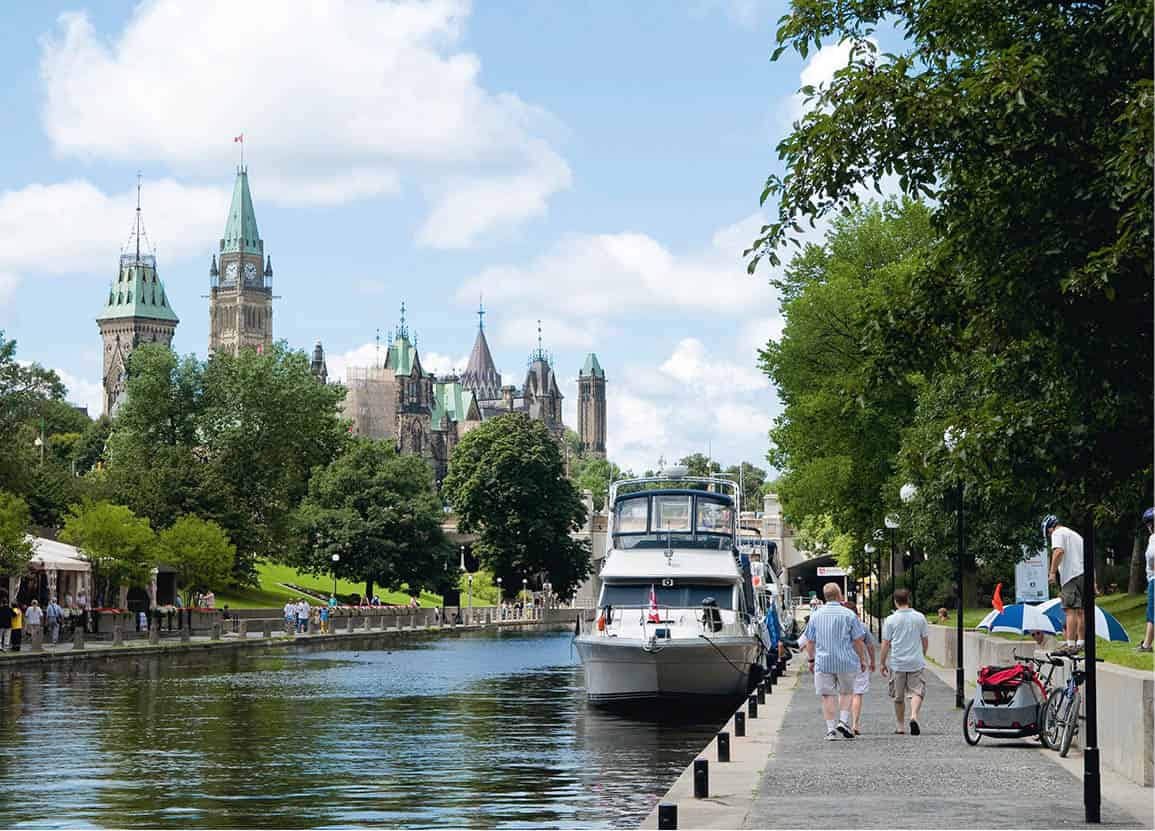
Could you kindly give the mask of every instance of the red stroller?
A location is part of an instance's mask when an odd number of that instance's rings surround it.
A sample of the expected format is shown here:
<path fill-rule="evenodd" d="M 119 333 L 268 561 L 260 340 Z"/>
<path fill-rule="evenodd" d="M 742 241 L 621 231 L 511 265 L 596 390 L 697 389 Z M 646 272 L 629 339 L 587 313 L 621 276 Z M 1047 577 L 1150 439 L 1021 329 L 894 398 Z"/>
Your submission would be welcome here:
<path fill-rule="evenodd" d="M 964 714 L 963 734 L 968 745 L 977 745 L 982 736 L 1007 739 L 1038 736 L 1042 729 L 1042 712 L 1048 689 L 1036 670 L 1053 662 L 1015 656 L 1021 662 L 1007 667 L 988 666 L 980 668 L 976 696 L 967 704 Z"/>

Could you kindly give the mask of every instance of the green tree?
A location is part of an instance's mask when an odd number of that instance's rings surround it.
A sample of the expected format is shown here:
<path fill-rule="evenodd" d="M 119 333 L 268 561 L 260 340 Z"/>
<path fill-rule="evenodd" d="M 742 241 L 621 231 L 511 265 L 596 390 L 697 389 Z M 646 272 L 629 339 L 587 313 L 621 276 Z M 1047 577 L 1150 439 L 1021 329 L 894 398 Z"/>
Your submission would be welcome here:
<path fill-rule="evenodd" d="M 741 462 L 740 465 L 731 465 L 724 472 L 742 487 L 744 510 L 760 510 L 763 487 L 766 481 L 767 472 L 762 468 L 753 465 L 747 462 Z"/>
<path fill-rule="evenodd" d="M 84 475 L 104 459 L 106 446 L 111 432 L 111 422 L 105 415 L 89 423 L 85 428 L 78 439 L 72 447 L 69 461 L 77 475 Z"/>
<path fill-rule="evenodd" d="M 484 566 L 511 588 L 526 578 L 536 585 L 548 580 L 559 597 L 569 598 L 591 571 L 588 546 L 571 536 L 584 525 L 587 514 L 575 487 L 565 476 L 559 447 L 542 424 L 519 412 L 492 418 L 468 433 L 454 450 L 444 490 L 457 515 L 459 530 L 479 533 L 479 541 L 474 548 Z"/>
<path fill-rule="evenodd" d="M 414 594 L 425 588 L 441 590 L 455 581 L 456 562 L 442 530 L 443 510 L 434 490 L 431 468 L 420 456 L 399 456 L 390 443 L 355 438 L 342 455 L 314 472 L 305 498 L 296 513 L 295 523 L 300 544 L 296 551 L 295 564 L 315 574 L 336 573 L 337 577 L 366 582 L 365 596 L 372 596 L 375 584 L 394 590 L 405 588 Z M 335 553 L 341 557 L 336 564 L 331 559 Z"/>
<path fill-rule="evenodd" d="M 77 547 L 91 565 L 98 603 L 112 603 L 117 588 L 144 585 L 157 560 L 157 539 L 147 519 L 138 517 L 127 507 L 104 502 L 86 502 L 72 507 L 64 523 L 61 539 Z"/>
<path fill-rule="evenodd" d="M 28 562 L 34 553 L 34 545 L 27 537 L 31 521 L 28 506 L 19 496 L 0 490 L 0 575 L 15 576 L 21 575 L 26 571 Z"/>
<path fill-rule="evenodd" d="M 0 443 L 0 481 L 9 489 L 19 494 L 25 493 L 30 484 L 31 472 L 39 462 L 39 452 L 33 444 L 39 436 L 39 417 L 45 401 L 63 401 L 66 390 L 56 373 L 35 363 L 26 364 L 16 359 L 16 341 L 4 338 L 4 332 L 0 329 L 0 434 L 5 438 Z"/>
<path fill-rule="evenodd" d="M 891 176 L 906 195 L 932 195 L 932 226 L 939 237 L 880 333 L 891 357 L 902 343 L 922 356 L 913 425 L 902 439 L 901 467 L 929 496 L 965 481 L 971 506 L 1001 510 L 1004 529 L 1030 527 L 1046 510 L 1077 516 L 1094 509 L 1105 539 L 1122 539 L 1125 557 L 1137 507 L 1151 503 L 1152 415 L 1152 175 L 1152 6 L 1145 0 L 1120 0 L 1099 4 L 1039 0 L 843 3 L 832 0 L 796 0 L 778 32 L 778 55 L 791 48 L 803 57 L 824 41 L 848 40 L 851 60 L 827 86 L 803 89 L 811 106 L 777 148 L 786 170 L 768 178 L 762 200 L 773 205 L 773 216 L 752 248 L 751 271 L 762 258 L 777 263 L 781 244 L 798 240 L 803 222 L 821 219 L 855 203 L 862 188 Z M 882 22 L 904 33 L 898 53 L 880 56 L 873 39 Z M 947 426 L 966 436 L 957 452 L 944 452 L 943 436 Z M 842 479 L 863 458 L 854 454 L 833 471 Z"/>
<path fill-rule="evenodd" d="M 595 512 L 604 508 L 608 493 L 608 487 L 611 482 L 622 477 L 622 472 L 618 466 L 607 459 L 590 457 L 582 460 L 580 466 L 573 472 L 572 479 L 581 491 L 588 490 L 592 493 Z"/>
<path fill-rule="evenodd" d="M 157 534 L 157 555 L 162 562 L 175 570 L 179 586 L 184 590 L 186 606 L 191 606 L 194 594 L 219 588 L 230 580 L 236 549 L 222 528 L 214 522 L 193 516 L 185 516 Z"/>

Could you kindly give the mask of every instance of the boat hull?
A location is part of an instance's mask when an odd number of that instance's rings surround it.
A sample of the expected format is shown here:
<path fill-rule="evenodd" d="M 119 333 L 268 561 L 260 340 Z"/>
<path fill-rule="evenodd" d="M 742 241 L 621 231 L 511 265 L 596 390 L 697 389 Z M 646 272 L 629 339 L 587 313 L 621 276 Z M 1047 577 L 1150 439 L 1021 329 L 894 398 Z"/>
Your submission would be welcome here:
<path fill-rule="evenodd" d="M 645 700 L 740 696 L 745 695 L 749 688 L 751 670 L 758 658 L 758 642 L 752 637 L 730 637 L 644 641 L 640 639 L 586 636 L 577 638 L 576 646 L 584 666 L 588 697 L 594 703 L 606 703 Z"/>

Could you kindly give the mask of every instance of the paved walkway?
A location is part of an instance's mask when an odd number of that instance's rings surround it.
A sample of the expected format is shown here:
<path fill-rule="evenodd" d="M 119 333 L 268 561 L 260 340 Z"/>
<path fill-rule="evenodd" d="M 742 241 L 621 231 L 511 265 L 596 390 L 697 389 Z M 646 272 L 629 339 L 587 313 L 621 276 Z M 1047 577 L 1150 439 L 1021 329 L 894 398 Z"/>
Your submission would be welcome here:
<path fill-rule="evenodd" d="M 976 747 L 966 745 L 961 732 L 961 711 L 954 709 L 954 690 L 928 670 L 928 687 L 919 736 L 895 735 L 893 708 L 883 680 L 875 674 L 863 707 L 863 735 L 851 741 L 825 742 L 825 729 L 811 676 L 804 674 L 785 714 L 777 748 L 762 775 L 754 807 L 745 820 L 747 828 L 976 828 L 1083 827 L 1082 783 L 1056 762 L 1057 754 L 1040 752 L 1038 741 L 999 741 L 984 737 Z M 1106 827 L 1145 827 L 1119 805 L 1103 800 L 1102 821 Z"/>

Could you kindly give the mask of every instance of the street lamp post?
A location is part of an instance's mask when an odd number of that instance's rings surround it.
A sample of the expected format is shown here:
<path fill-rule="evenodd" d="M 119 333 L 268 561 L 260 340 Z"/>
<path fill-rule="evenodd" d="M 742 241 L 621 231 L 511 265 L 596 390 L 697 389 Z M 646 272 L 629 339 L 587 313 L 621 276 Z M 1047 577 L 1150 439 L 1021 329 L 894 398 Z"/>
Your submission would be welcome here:
<path fill-rule="evenodd" d="M 500 576 L 496 578 L 496 582 L 498 590 L 498 605 L 499 609 L 502 607 L 503 597 L 502 579 Z"/>
<path fill-rule="evenodd" d="M 886 527 L 890 532 L 890 548 L 892 593 L 896 587 L 895 585 L 896 575 L 896 531 L 900 526 L 898 514 L 890 513 L 884 519 L 884 523 Z"/>
<path fill-rule="evenodd" d="M 333 565 L 332 571 L 333 581 L 333 596 L 335 599 L 337 592 L 337 580 L 336 569 L 340 559 L 340 553 L 334 553 L 331 557 Z"/>
<path fill-rule="evenodd" d="M 868 543 L 863 548 L 864 552 L 867 556 L 867 568 L 864 577 L 864 584 L 868 584 L 870 575 L 873 567 L 875 548 L 872 544 Z M 872 587 L 870 591 L 865 610 L 867 617 L 868 628 L 869 627 L 871 610 L 876 594 L 876 589 Z"/>
<path fill-rule="evenodd" d="M 911 552 L 911 565 L 909 582 L 911 594 L 911 607 L 916 608 L 917 563 L 915 552 Z M 900 498 L 904 504 L 910 504 L 917 495 L 918 489 L 914 484 L 908 483 L 902 486 L 900 490 Z"/>
<path fill-rule="evenodd" d="M 965 688 L 963 654 L 964 645 L 963 624 L 964 603 L 963 574 L 965 550 L 964 503 L 965 495 L 965 483 L 960 476 L 956 490 L 956 517 L 957 539 L 956 580 L 956 606 L 957 610 L 956 633 L 956 707 L 962 709 L 965 705 Z M 948 426 L 944 432 L 944 444 L 949 453 L 953 453 L 961 439 L 965 437 L 965 431 L 960 431 Z"/>
<path fill-rule="evenodd" d="M 472 612 L 472 592 L 473 574 L 471 573 L 467 575 L 468 597 L 468 621 L 471 625 L 473 621 Z"/>
<path fill-rule="evenodd" d="M 882 529 L 874 529 L 873 536 L 875 555 L 876 559 L 875 563 L 876 575 L 877 612 L 875 617 L 877 628 L 877 633 L 878 641 L 881 642 L 882 614 L 883 597 L 881 592 L 882 568 L 881 560 L 882 554 L 882 546 L 886 532 Z"/>
<path fill-rule="evenodd" d="M 522 609 L 523 617 L 525 616 L 527 603 L 527 579 L 523 577 L 522 584 L 523 582 L 523 587 L 521 596 L 522 600 Z"/>

